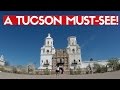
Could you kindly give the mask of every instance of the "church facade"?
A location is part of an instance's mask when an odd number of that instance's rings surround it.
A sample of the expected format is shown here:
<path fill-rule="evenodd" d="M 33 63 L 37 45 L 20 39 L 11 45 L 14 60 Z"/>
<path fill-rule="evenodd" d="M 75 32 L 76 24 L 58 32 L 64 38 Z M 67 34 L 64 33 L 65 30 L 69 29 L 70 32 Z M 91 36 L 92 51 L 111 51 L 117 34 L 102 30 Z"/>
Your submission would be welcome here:
<path fill-rule="evenodd" d="M 80 68 L 82 64 L 81 51 L 81 49 L 77 42 L 77 40 L 75 36 L 71 36 L 67 38 L 68 42 L 68 44 L 66 48 L 62 49 L 56 49 L 54 46 L 54 41 L 50 34 L 48 34 L 48 35 L 45 39 L 45 41 L 43 47 L 41 47 L 40 58 L 40 65 L 39 69 L 47 69 L 45 68 L 51 69 L 51 70 L 56 68 L 57 65 L 63 68 L 65 69 L 63 70 L 67 70 L 71 68 L 71 69 Z"/>

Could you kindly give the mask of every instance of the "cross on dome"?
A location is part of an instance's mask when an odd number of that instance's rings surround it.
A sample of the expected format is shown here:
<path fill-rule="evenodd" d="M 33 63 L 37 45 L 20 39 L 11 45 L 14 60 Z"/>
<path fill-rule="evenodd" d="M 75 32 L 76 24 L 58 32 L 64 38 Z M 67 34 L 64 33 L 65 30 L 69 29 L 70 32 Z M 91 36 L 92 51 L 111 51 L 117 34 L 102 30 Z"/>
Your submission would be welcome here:
<path fill-rule="evenodd" d="M 51 38 L 50 33 L 48 33 L 48 37 L 46 38 Z"/>

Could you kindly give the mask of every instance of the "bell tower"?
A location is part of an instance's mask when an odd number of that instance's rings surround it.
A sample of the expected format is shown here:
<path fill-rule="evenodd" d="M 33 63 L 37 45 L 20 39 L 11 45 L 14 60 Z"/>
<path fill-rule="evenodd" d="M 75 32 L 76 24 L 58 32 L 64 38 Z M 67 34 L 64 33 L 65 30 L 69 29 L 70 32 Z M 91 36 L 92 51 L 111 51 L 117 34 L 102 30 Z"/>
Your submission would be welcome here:
<path fill-rule="evenodd" d="M 67 52 L 69 56 L 69 62 L 70 68 L 75 68 L 76 67 L 77 69 L 78 65 L 80 67 L 82 62 L 80 61 L 82 61 L 81 56 L 81 51 L 80 47 L 77 43 L 76 37 L 74 36 L 70 36 L 69 38 L 68 36 L 68 41 Z"/>
<path fill-rule="evenodd" d="M 49 32 L 48 35 L 45 39 L 45 41 L 43 47 L 41 47 L 40 60 L 40 65 L 39 69 L 44 69 L 49 68 L 47 69 L 52 69 L 52 58 L 54 53 L 55 55 L 55 49 L 53 45 L 53 38 L 51 36 Z"/>

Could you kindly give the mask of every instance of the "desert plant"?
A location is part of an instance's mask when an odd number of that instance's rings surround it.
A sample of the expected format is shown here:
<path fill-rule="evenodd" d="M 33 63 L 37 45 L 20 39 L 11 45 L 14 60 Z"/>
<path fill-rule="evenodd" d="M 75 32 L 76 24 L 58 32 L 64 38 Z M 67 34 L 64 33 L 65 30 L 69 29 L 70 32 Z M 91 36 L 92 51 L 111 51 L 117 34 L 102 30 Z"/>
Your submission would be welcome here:
<path fill-rule="evenodd" d="M 70 75 L 77 75 L 81 74 L 81 68 L 76 68 L 78 69 L 70 69 Z"/>
<path fill-rule="evenodd" d="M 94 64 L 93 68 L 95 71 L 95 73 L 100 73 L 101 72 L 101 68 L 99 64 L 95 63 Z"/>
<path fill-rule="evenodd" d="M 35 74 L 35 68 L 34 64 L 29 64 L 28 66 L 27 64 L 28 73 L 31 74 Z"/>
<path fill-rule="evenodd" d="M 117 58 L 112 58 L 108 60 L 108 64 L 107 64 L 111 69 L 112 67 L 113 71 L 118 70 L 120 69 L 120 65 L 118 61 L 120 60 Z"/>
<path fill-rule="evenodd" d="M 50 72 L 47 67 L 44 71 L 45 76 L 46 75 L 50 75 Z"/>
<path fill-rule="evenodd" d="M 81 74 L 81 68 L 77 68 L 77 73 L 75 74 Z"/>
<path fill-rule="evenodd" d="M 17 73 L 17 68 L 15 67 L 13 67 L 12 70 L 13 73 Z"/>
<path fill-rule="evenodd" d="M 102 67 L 101 65 L 101 73 L 107 72 L 107 67 L 103 65 Z"/>
<path fill-rule="evenodd" d="M 38 75 L 40 74 L 40 71 L 35 71 L 35 74 Z"/>
<path fill-rule="evenodd" d="M 91 72 L 91 68 L 90 63 L 86 68 L 86 74 L 92 73 Z"/>
<path fill-rule="evenodd" d="M 0 66 L 0 71 L 4 71 L 4 67 L 2 66 Z"/>
<path fill-rule="evenodd" d="M 74 75 L 74 73 L 73 69 L 70 69 L 70 75 Z"/>
<path fill-rule="evenodd" d="M 72 74 L 77 75 L 78 74 L 76 69 L 75 71 L 74 69 L 74 73 Z"/>

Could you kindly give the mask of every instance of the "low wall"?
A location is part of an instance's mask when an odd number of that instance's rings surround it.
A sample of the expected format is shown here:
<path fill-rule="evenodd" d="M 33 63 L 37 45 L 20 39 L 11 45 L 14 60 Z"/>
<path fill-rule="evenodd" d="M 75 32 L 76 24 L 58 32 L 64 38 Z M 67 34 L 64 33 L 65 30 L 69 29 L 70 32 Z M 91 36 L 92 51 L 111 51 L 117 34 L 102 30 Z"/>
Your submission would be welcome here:
<path fill-rule="evenodd" d="M 56 74 L 55 70 L 48 70 L 42 69 L 44 70 L 38 70 L 34 71 L 37 73 L 35 74 L 42 75 L 46 75 L 44 74 L 49 75 Z M 79 74 L 86 74 L 86 69 L 81 69 L 80 71 L 76 70 L 72 70 L 73 73 L 76 72 L 76 75 L 79 71 Z M 70 75 L 71 73 L 71 71 L 70 70 L 66 70 L 62 73 L 65 74 L 66 74 Z"/>

